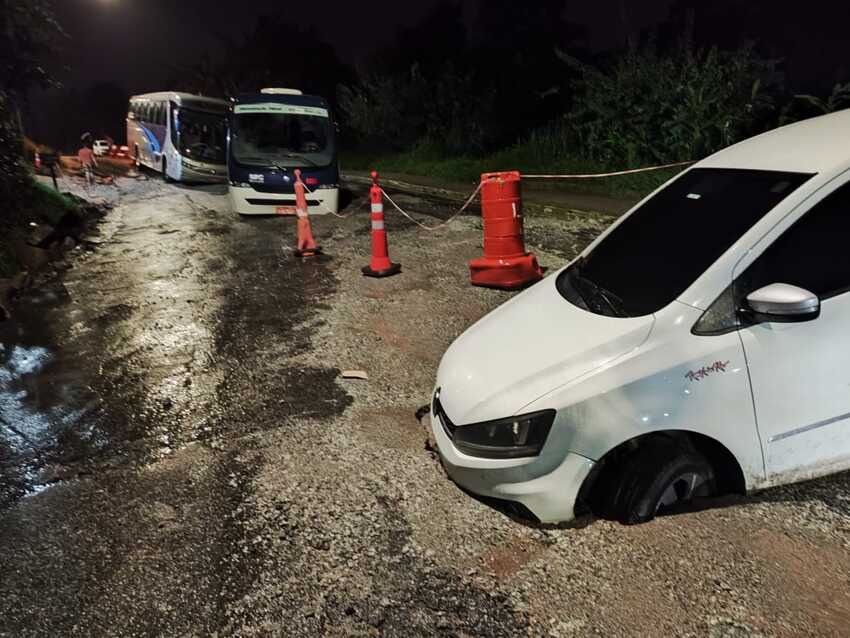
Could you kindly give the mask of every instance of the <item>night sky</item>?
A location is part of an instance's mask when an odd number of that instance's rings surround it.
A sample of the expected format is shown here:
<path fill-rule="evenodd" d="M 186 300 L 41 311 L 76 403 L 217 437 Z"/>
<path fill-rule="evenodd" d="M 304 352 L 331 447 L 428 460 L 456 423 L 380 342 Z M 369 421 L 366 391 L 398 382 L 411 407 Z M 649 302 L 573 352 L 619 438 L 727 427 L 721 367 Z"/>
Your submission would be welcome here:
<path fill-rule="evenodd" d="M 251 0 L 212 2 L 208 0 L 53 0 L 54 12 L 67 34 L 58 57 L 45 63 L 62 87 L 47 92 L 33 91 L 23 117 L 32 135 L 61 147 L 73 147 L 81 130 L 96 129 L 117 138 L 122 138 L 127 95 L 156 91 L 188 89 L 177 81 L 206 56 L 218 62 L 222 36 L 239 42 L 254 29 L 260 17 L 269 16 L 314 29 L 334 48 L 345 68 L 368 70 L 375 53 L 396 42 L 400 30 L 421 25 L 441 1 L 400 2 L 396 0 L 286 2 L 282 0 Z M 696 45 L 734 50 L 749 39 L 758 42 L 758 57 L 778 60 L 788 95 L 801 92 L 828 96 L 836 82 L 850 82 L 850 39 L 847 35 L 848 5 L 830 0 L 808 0 L 804 8 L 798 0 L 563 0 L 562 18 L 584 29 L 584 41 L 576 43 L 585 54 L 623 49 L 628 38 L 657 31 L 660 38 L 681 38 L 681 16 L 698 6 L 699 14 L 694 31 Z M 479 9 L 482 0 L 462 0 L 459 4 L 471 42 L 481 39 L 482 30 Z M 300 54 L 281 37 L 279 55 L 285 60 Z M 533 0 L 502 0 L 515 11 L 523 11 Z M 428 53 L 407 46 L 408 58 L 417 61 Z M 260 72 L 273 67 L 261 63 Z"/>
<path fill-rule="evenodd" d="M 277 14 L 319 29 L 347 63 L 355 63 L 391 40 L 399 27 L 413 25 L 422 20 L 439 1 L 399 2 L 395 0 L 374 0 L 370 2 L 283 2 L 279 0 L 261 0 L 217 3 L 206 0 L 60 0 L 54 3 L 56 14 L 70 37 L 63 61 L 69 69 L 57 74 L 66 86 L 83 88 L 97 82 L 116 82 L 132 93 L 162 89 L 170 66 L 195 63 L 204 52 L 216 50 L 217 34 L 236 37 L 249 30 L 260 15 Z M 595 49 L 617 46 L 624 38 L 619 0 L 594 0 L 590 2 L 566 2 L 564 16 L 588 29 L 588 46 Z M 663 19 L 672 0 L 643 0 L 638 10 L 630 9 L 630 21 L 634 27 L 641 28 Z M 468 24 L 474 21 L 475 1 L 461 2 Z M 291 54 L 281 42 L 281 55 Z"/>

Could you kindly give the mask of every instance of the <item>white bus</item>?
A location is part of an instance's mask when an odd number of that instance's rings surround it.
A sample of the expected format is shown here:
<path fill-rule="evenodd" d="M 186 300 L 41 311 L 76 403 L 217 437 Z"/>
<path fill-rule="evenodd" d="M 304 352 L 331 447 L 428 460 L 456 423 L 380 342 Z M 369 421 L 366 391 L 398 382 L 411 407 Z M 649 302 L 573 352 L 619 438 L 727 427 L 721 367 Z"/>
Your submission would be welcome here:
<path fill-rule="evenodd" d="M 134 96 L 130 99 L 127 120 L 127 136 L 129 152 L 138 166 L 144 166 L 162 173 L 166 181 L 197 182 L 227 182 L 227 118 L 230 107 L 228 101 L 175 92 L 160 92 Z"/>
<path fill-rule="evenodd" d="M 339 173 L 335 123 L 328 103 L 322 97 L 306 95 L 295 89 L 268 88 L 256 93 L 244 94 L 234 98 L 229 131 L 228 171 L 230 200 L 234 211 L 243 215 L 295 214 L 294 171 L 300 169 L 304 183 L 308 189 L 307 202 L 310 214 L 337 213 L 339 201 Z"/>

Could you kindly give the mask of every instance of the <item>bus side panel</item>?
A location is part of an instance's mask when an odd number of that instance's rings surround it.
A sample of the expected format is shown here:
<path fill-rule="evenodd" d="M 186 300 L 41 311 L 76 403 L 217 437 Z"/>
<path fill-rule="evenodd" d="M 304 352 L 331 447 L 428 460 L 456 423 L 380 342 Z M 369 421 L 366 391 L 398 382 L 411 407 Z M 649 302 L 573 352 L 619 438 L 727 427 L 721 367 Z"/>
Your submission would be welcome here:
<path fill-rule="evenodd" d="M 151 142 L 151 137 L 146 131 L 146 127 L 145 123 L 135 120 L 128 120 L 128 147 L 132 156 L 137 157 L 140 164 L 154 170 L 159 170 L 159 166 L 154 164 L 153 149 Z"/>

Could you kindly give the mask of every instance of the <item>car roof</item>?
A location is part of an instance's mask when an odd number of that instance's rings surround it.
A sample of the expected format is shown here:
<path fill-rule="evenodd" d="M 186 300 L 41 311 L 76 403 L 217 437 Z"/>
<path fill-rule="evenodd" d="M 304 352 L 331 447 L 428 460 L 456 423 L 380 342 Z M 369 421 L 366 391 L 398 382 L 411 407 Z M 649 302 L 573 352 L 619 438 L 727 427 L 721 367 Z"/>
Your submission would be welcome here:
<path fill-rule="evenodd" d="M 731 168 L 788 171 L 806 173 L 833 173 L 850 167 L 850 108 L 830 114 L 802 121 L 775 129 L 731 146 L 694 165 L 700 168 Z"/>

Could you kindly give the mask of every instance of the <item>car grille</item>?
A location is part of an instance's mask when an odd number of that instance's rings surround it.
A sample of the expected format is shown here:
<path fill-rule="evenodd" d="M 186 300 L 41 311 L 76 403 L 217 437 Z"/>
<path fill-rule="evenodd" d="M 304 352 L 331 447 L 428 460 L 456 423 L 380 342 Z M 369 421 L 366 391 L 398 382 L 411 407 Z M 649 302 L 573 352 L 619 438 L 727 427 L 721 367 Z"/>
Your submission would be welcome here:
<path fill-rule="evenodd" d="M 454 434 L 457 428 L 448 417 L 440 402 L 440 390 L 438 389 L 435 393 L 432 406 L 433 412 L 440 422 L 447 436 L 452 440 L 454 439 Z"/>

